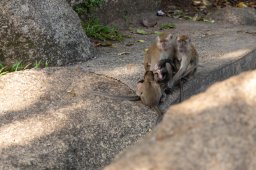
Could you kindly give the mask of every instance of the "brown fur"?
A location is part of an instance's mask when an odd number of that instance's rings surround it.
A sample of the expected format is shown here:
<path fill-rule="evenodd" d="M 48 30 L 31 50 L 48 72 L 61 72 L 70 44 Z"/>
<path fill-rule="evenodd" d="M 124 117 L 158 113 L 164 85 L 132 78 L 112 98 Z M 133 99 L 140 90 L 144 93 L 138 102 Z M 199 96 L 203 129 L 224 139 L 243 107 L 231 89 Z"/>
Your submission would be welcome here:
<path fill-rule="evenodd" d="M 171 88 L 180 80 L 185 77 L 190 77 L 194 75 L 197 69 L 198 65 L 198 54 L 189 37 L 185 35 L 181 35 L 176 38 L 176 54 L 174 57 L 174 62 L 177 68 L 178 68 L 178 72 L 174 75 L 173 79 L 170 80 L 168 84 L 169 88 Z"/>
<path fill-rule="evenodd" d="M 174 54 L 174 48 L 172 36 L 170 33 L 165 33 L 167 32 L 160 34 L 156 39 L 156 41 L 151 45 L 146 53 L 145 52 L 144 59 L 144 65 L 145 71 L 153 71 L 156 64 L 162 59 L 172 59 Z M 164 49 L 163 47 L 164 45 Z"/>

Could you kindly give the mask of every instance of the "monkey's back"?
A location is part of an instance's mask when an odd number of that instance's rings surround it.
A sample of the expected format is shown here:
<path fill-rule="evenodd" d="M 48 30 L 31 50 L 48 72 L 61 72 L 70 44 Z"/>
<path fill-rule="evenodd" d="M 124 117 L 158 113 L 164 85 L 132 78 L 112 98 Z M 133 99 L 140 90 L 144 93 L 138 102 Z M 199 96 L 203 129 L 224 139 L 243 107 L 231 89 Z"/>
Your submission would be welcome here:
<path fill-rule="evenodd" d="M 148 91 L 144 91 L 141 96 L 141 101 L 146 105 L 150 107 L 153 106 L 157 106 L 159 104 L 162 94 L 161 90 L 160 85 L 155 82 L 149 82 L 145 83 L 145 89 Z"/>

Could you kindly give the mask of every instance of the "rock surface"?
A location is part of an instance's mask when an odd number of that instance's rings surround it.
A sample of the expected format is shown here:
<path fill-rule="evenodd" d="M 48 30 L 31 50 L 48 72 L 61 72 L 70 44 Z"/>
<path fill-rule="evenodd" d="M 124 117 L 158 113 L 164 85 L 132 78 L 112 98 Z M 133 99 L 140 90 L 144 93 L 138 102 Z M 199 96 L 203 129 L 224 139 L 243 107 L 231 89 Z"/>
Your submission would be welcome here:
<path fill-rule="evenodd" d="M 159 169 L 164 170 L 224 170 L 251 170 L 255 169 L 256 163 L 256 122 L 256 71 L 251 72 L 247 72 L 212 86 L 204 93 L 197 95 L 182 103 L 171 107 L 166 114 L 162 123 L 157 127 L 155 131 L 139 144 L 130 150 L 120 155 L 119 159 L 109 166 L 104 170 L 155 170 Z"/>
<path fill-rule="evenodd" d="M 63 65 L 73 63 L 79 61 L 85 61 L 89 59 L 90 51 L 90 43 L 82 29 L 79 18 L 69 5 L 65 0 L 57 0 L 49 1 L 51 0 L 31 1 L 1 0 L 0 5 L 0 61 L 8 65 L 9 65 L 21 60 L 25 63 L 33 63 L 37 60 L 47 61 L 52 65 Z"/>
<path fill-rule="evenodd" d="M 158 115 L 139 102 L 135 102 L 114 100 L 92 94 L 92 91 L 99 91 L 109 94 L 121 94 L 132 95 L 133 91 L 123 84 L 116 80 L 92 73 L 85 72 L 77 67 L 69 67 L 67 68 L 53 68 L 41 70 L 32 70 L 14 73 L 0 77 L 0 169 L 77 169 L 96 170 L 109 163 L 115 155 L 149 131 L 155 124 Z"/>

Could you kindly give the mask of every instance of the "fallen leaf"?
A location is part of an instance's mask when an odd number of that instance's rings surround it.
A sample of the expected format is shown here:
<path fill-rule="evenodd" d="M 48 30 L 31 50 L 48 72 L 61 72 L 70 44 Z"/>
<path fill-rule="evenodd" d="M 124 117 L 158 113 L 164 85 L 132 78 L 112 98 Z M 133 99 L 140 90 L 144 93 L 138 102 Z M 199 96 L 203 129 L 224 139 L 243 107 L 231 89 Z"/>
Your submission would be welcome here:
<path fill-rule="evenodd" d="M 237 7 L 241 8 L 248 7 L 244 2 L 241 2 L 237 4 Z"/>
<path fill-rule="evenodd" d="M 137 29 L 136 33 L 137 32 L 139 34 L 146 35 L 148 33 L 144 30 L 142 29 Z"/>
<path fill-rule="evenodd" d="M 146 41 L 142 40 L 138 40 L 137 42 L 145 43 L 144 42 Z"/>
<path fill-rule="evenodd" d="M 193 5 L 196 6 L 201 5 L 201 1 L 193 1 Z"/>
<path fill-rule="evenodd" d="M 155 31 L 154 34 L 159 35 L 163 32 Z"/>
<path fill-rule="evenodd" d="M 119 56 L 123 55 L 127 55 L 131 53 L 129 52 L 123 52 L 116 54 Z"/>
<path fill-rule="evenodd" d="M 164 24 L 160 26 L 160 30 L 169 29 L 171 29 L 176 28 L 175 24 L 169 23 L 168 24 Z"/>

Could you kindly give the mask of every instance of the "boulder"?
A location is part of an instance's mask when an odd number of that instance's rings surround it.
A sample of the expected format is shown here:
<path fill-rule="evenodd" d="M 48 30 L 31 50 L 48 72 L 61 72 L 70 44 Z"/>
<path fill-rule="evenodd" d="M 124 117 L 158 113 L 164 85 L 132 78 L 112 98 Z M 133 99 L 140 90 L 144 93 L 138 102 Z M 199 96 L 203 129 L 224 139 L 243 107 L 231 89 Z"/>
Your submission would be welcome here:
<path fill-rule="evenodd" d="M 140 102 L 115 100 L 94 94 L 94 91 L 115 95 L 134 95 L 133 91 L 119 81 L 104 76 L 86 72 L 78 67 L 66 67 L 56 68 L 52 67 L 44 70 L 34 69 L 12 73 L 0 77 L 0 169 L 70 169 L 75 169 L 98 170 L 110 163 L 116 154 L 128 146 L 135 142 L 154 127 L 158 115 Z"/>
<path fill-rule="evenodd" d="M 0 61 L 4 64 L 9 65 L 21 60 L 25 63 L 33 63 L 40 60 L 47 61 L 51 65 L 64 65 L 80 61 L 85 61 L 89 59 L 90 55 L 90 43 L 81 26 L 79 18 L 66 1 L 67 0 L 47 0 L 35 1 L 27 0 L 23 1 L 11 0 L 0 0 Z"/>
<path fill-rule="evenodd" d="M 162 123 L 149 135 L 145 139 L 135 146 L 127 151 L 120 154 L 118 159 L 110 165 L 104 168 L 107 170 L 161 170 L 239 170 L 253 170 L 256 166 L 256 108 L 256 71 L 250 71 L 213 85 L 203 93 L 197 95 L 177 105 L 171 106 L 165 116 Z"/>

